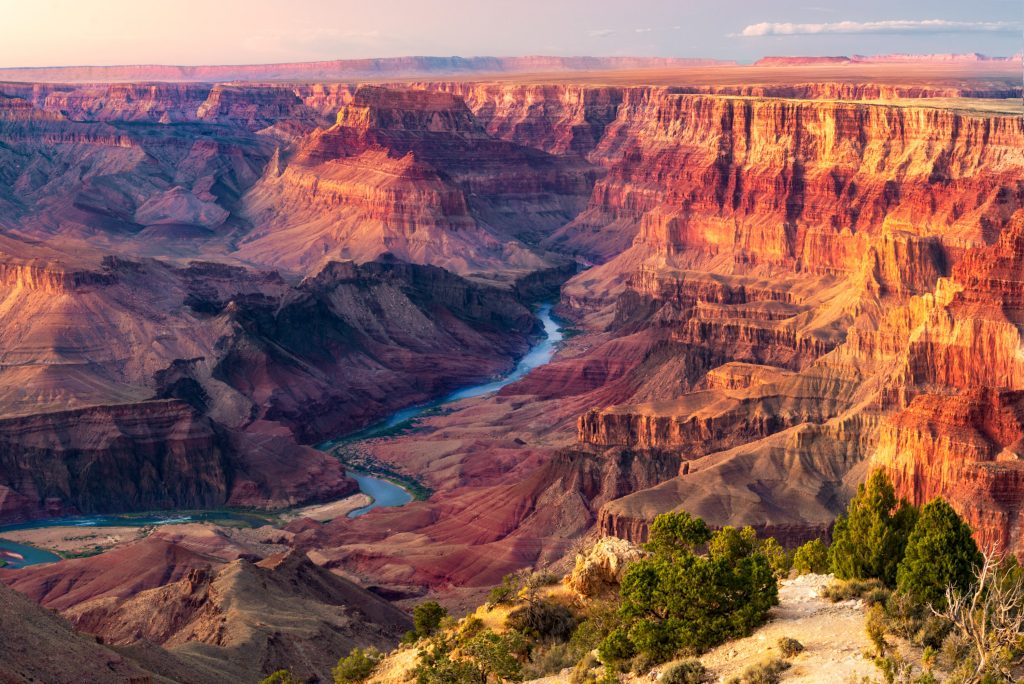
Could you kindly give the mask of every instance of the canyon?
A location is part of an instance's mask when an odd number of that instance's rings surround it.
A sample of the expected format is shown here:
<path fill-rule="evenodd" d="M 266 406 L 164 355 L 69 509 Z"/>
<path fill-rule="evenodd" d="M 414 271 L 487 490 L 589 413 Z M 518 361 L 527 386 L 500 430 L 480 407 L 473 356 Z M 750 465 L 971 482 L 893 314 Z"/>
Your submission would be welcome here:
<path fill-rule="evenodd" d="M 67 624 L 32 614 L 54 639 L 79 639 L 68 626 L 103 639 L 87 656 L 189 682 L 263 676 L 284 665 L 320 678 L 352 646 L 389 646 L 409 625 L 399 606 L 429 594 L 456 608 L 472 604 L 509 571 L 564 565 L 578 540 L 606 534 L 641 543 L 658 513 L 685 509 L 715 527 L 749 525 L 789 546 L 827 534 L 867 471 L 881 467 L 914 504 L 942 495 L 970 522 L 981 545 L 1022 554 L 1024 426 L 1024 112 L 1014 63 L 983 59 L 875 60 L 856 58 L 819 63 L 770 60 L 759 66 L 658 62 L 361 63 L 153 72 L 145 68 L 1 73 L 0 151 L 0 524 L 80 514 L 228 508 L 258 509 L 269 524 L 249 531 L 210 525 L 170 525 L 91 557 L 0 572 L 0 582 L 61 613 Z M 544 333 L 535 311 L 549 302 L 567 335 L 551 361 L 489 394 L 459 399 L 343 447 L 420 491 L 417 501 L 352 518 L 276 520 L 274 511 L 343 499 L 359 490 L 342 461 L 312 445 L 337 441 L 394 413 L 509 372 Z M 258 619 L 260 591 L 274 608 Z"/>

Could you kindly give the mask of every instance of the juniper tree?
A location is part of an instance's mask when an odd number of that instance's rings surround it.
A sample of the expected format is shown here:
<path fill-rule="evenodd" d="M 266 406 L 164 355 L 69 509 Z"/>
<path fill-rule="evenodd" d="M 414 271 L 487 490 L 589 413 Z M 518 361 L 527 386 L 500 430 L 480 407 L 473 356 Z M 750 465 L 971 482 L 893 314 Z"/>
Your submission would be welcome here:
<path fill-rule="evenodd" d="M 846 516 L 840 516 L 836 522 L 829 554 L 830 565 L 838 578 L 845 579 L 879 579 L 889 586 L 895 585 L 898 565 L 903 558 L 908 538 L 917 518 L 917 509 L 904 500 L 897 500 L 893 486 L 882 471 L 876 470 L 865 483 L 859 486 L 857 495 L 850 501 Z"/>
<path fill-rule="evenodd" d="M 897 589 L 921 603 L 928 603 L 940 610 L 945 607 L 946 588 L 950 587 L 961 592 L 966 591 L 974 579 L 976 570 L 983 559 L 972 537 L 971 529 L 944 499 L 936 498 L 924 506 L 909 538 L 903 560 L 899 564 L 897 574 Z"/>

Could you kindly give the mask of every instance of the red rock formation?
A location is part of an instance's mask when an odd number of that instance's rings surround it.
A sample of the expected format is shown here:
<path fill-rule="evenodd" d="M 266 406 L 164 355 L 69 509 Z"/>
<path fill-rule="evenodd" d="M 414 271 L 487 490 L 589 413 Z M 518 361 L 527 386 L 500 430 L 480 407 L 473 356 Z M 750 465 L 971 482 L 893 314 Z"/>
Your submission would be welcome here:
<path fill-rule="evenodd" d="M 185 508 L 217 508 L 226 504 L 273 508 L 341 497 L 357 490 L 353 481 L 346 479 L 338 461 L 317 451 L 300 447 L 281 439 L 271 443 L 256 438 L 224 433 L 181 401 L 156 401 L 129 405 L 97 407 L 0 420 L 0 521 L 8 522 L 49 515 Z"/>
<path fill-rule="evenodd" d="M 672 476 L 678 469 L 678 458 L 664 453 L 637 453 L 619 449 L 600 457 L 567 449 L 513 482 L 492 487 L 474 487 L 451 493 L 432 505 L 414 504 L 398 509 L 381 509 L 355 522 L 338 519 L 318 529 L 302 530 L 299 524 L 294 542 L 302 548 L 319 548 L 313 557 L 328 567 L 349 567 L 403 585 L 491 587 L 513 568 L 552 562 L 568 551 L 569 541 L 592 527 L 600 504 L 635 489 L 649 487 Z"/>
<path fill-rule="evenodd" d="M 847 56 L 801 56 L 797 57 L 789 56 L 766 56 L 754 62 L 754 66 L 787 66 L 817 64 L 847 64 L 851 63 L 851 59 Z"/>
<path fill-rule="evenodd" d="M 615 117 L 622 100 L 623 89 L 565 85 L 527 85 L 450 82 L 425 82 L 414 86 L 454 94 L 461 97 L 490 135 L 551 153 L 586 155 L 594 148 L 604 133 L 604 129 Z"/>
<path fill-rule="evenodd" d="M 992 239 L 983 226 L 1007 218 L 1008 187 L 1016 186 L 1011 168 L 1024 133 L 1020 117 L 971 116 L 933 109 L 675 95 L 668 90 L 634 89 L 626 92 L 619 114 L 590 158 L 608 167 L 608 174 L 598 182 L 588 210 L 554 236 L 550 244 L 572 244 L 594 259 L 608 259 L 632 244 L 665 252 L 710 256 L 727 253 L 736 265 L 747 269 L 760 265 L 823 273 L 851 272 L 861 264 L 869 241 L 864 238 L 887 228 L 925 236 L 942 234 L 951 246 Z M 972 196 L 969 208 L 961 198 Z"/>
<path fill-rule="evenodd" d="M 361 87 L 338 114 L 336 126 L 306 136 L 285 169 L 267 175 L 248 195 L 245 217 L 260 227 L 248 237 L 239 254 L 263 262 L 312 270 L 333 257 L 368 261 L 386 252 L 409 262 L 437 264 L 460 273 L 479 271 L 535 270 L 551 263 L 521 243 L 533 243 L 575 214 L 589 191 L 594 174 L 579 160 L 569 161 L 490 137 L 461 99 L 446 93 Z"/>
<path fill-rule="evenodd" d="M 1020 459 L 1022 431 L 1019 390 L 1024 387 L 1024 345 L 1019 326 L 1023 323 L 1021 266 L 1024 262 L 1024 222 L 1019 214 L 993 245 L 967 251 L 939 287 L 934 299 L 925 300 L 933 308 L 907 343 L 906 360 L 899 376 L 910 386 L 910 404 L 884 424 L 871 462 L 892 475 L 900 494 L 919 504 L 941 494 L 971 522 L 981 546 L 1020 554 L 1024 549 L 1020 534 L 1020 507 L 1024 492 Z"/>

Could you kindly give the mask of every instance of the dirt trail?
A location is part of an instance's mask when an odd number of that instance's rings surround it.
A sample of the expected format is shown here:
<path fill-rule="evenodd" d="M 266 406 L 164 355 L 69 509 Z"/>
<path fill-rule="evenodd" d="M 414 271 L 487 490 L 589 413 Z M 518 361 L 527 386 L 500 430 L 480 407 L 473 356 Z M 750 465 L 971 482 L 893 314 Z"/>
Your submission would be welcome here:
<path fill-rule="evenodd" d="M 780 605 L 772 610 L 770 622 L 749 637 L 727 643 L 709 652 L 700 661 L 716 675 L 716 681 L 725 681 L 742 673 L 747 667 L 771 658 L 782 657 L 776 642 L 783 637 L 794 638 L 806 647 L 804 651 L 790 660 L 792 667 L 783 674 L 782 681 L 788 684 L 845 684 L 865 676 L 878 677 L 878 672 L 871 660 L 863 656 L 871 647 L 864 628 L 865 613 L 861 601 L 832 602 L 820 597 L 821 589 L 832 581 L 832 575 L 806 575 L 780 583 Z M 634 682 L 656 681 L 659 670 L 630 680 Z"/>

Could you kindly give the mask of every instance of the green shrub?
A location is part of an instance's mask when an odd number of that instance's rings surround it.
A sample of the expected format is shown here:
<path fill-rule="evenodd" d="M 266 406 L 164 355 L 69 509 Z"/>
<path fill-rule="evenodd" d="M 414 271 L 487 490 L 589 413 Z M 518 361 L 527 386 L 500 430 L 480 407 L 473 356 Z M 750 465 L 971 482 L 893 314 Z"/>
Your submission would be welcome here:
<path fill-rule="evenodd" d="M 697 542 L 706 538 L 704 522 L 683 513 L 671 513 L 657 517 L 651 531 L 651 556 L 636 562 L 626 572 L 620 587 L 622 626 L 611 632 L 600 647 L 603 662 L 615 662 L 641 654 L 656 662 L 663 662 L 682 652 L 699 653 L 730 638 L 745 636 L 765 621 L 770 608 L 778 603 L 778 583 L 751 527 L 740 531 L 730 527 L 717 531 L 707 540 L 707 555 L 696 555 Z"/>
<path fill-rule="evenodd" d="M 576 655 L 577 659 L 581 659 L 598 647 L 604 638 L 614 629 L 621 624 L 618 601 L 602 600 L 591 602 L 586 608 L 586 617 L 577 626 L 570 637 L 569 644 L 572 651 Z"/>
<path fill-rule="evenodd" d="M 564 606 L 548 600 L 535 600 L 510 612 L 506 620 L 506 626 L 533 638 L 541 640 L 554 640 L 563 641 L 569 639 L 577 623 L 576 618 L 570 610 Z"/>
<path fill-rule="evenodd" d="M 592 654 L 588 653 L 577 663 L 570 677 L 570 684 L 596 684 L 597 680 L 595 673 L 600 664 L 596 657 Z"/>
<path fill-rule="evenodd" d="M 525 654 L 528 646 L 520 635 L 513 633 L 499 635 L 487 630 L 475 636 L 462 646 L 462 652 L 473 659 L 479 668 L 486 675 L 493 675 L 500 681 L 505 680 L 518 681 L 521 677 L 522 665 L 517 656 Z"/>
<path fill-rule="evenodd" d="M 824 587 L 821 592 L 822 597 L 834 603 L 845 601 L 865 598 L 870 593 L 884 588 L 882 582 L 876 579 L 866 580 L 837 580 Z"/>
<path fill-rule="evenodd" d="M 972 537 L 972 531 L 948 503 L 939 497 L 924 506 L 909 538 L 904 557 L 899 564 L 897 574 L 897 587 L 918 602 L 930 604 L 940 611 L 946 604 L 945 587 L 950 586 L 963 593 L 974 580 L 975 570 L 982 561 L 981 555 Z"/>
<path fill-rule="evenodd" d="M 458 637 L 460 641 L 465 641 L 475 636 L 484 630 L 485 626 L 483 622 L 480 618 L 474 616 L 470 616 L 463 621 L 459 629 Z"/>
<path fill-rule="evenodd" d="M 510 603 L 516 598 L 522 583 L 520 577 L 515 573 L 511 573 L 504 576 L 501 583 L 491 589 L 488 598 L 487 606 L 492 608 L 499 605 Z"/>
<path fill-rule="evenodd" d="M 876 657 L 884 657 L 890 646 L 886 640 L 887 624 L 887 618 L 883 604 L 874 604 L 868 611 L 865 623 L 865 627 L 868 637 L 875 649 Z"/>
<path fill-rule="evenodd" d="M 779 659 L 773 659 L 765 662 L 748 667 L 740 677 L 731 679 L 729 684 L 777 684 L 781 681 L 782 673 L 791 666 L 787 661 Z"/>
<path fill-rule="evenodd" d="M 644 675 L 653 669 L 658 663 L 653 660 L 647 653 L 640 653 L 633 657 L 629 664 L 624 669 L 636 675 Z"/>
<path fill-rule="evenodd" d="M 911 663 L 901 656 L 897 654 L 879 655 L 874 658 L 874 664 L 880 671 L 885 684 L 917 684 L 918 679 L 912 679 L 913 667 Z"/>
<path fill-rule="evenodd" d="M 697 660 L 688 660 L 670 666 L 663 672 L 657 681 L 662 684 L 703 684 L 711 680 L 711 675 L 705 667 Z"/>
<path fill-rule="evenodd" d="M 886 625 L 889 632 L 918 646 L 938 649 L 949 632 L 953 625 L 947 620 L 934 614 L 929 605 L 920 603 L 915 598 L 896 590 L 885 603 Z"/>
<path fill-rule="evenodd" d="M 624 627 L 618 627 L 613 630 L 602 640 L 597 649 L 601 662 L 609 665 L 622 662 L 630 659 L 638 652 Z"/>
<path fill-rule="evenodd" d="M 903 557 L 909 535 L 916 521 L 917 510 L 904 500 L 897 501 L 892 485 L 882 471 L 878 470 L 871 475 L 867 483 L 860 486 L 857 494 L 849 504 L 846 515 L 837 519 L 833 533 L 833 542 L 829 550 L 829 562 L 837 577 L 844 579 L 879 579 L 889 587 L 896 583 L 897 567 Z"/>
<path fill-rule="evenodd" d="M 799 575 L 810 574 L 824 574 L 829 572 L 828 547 L 819 539 L 814 539 L 797 548 L 793 556 L 793 567 Z"/>
<path fill-rule="evenodd" d="M 553 586 L 560 583 L 561 579 L 558 574 L 545 570 L 541 570 L 531 573 L 525 580 L 524 585 L 528 588 L 539 588 Z"/>
<path fill-rule="evenodd" d="M 965 663 L 972 660 L 971 643 L 957 631 L 953 631 L 944 639 L 935 661 L 940 668 L 948 672 L 954 672 Z"/>
<path fill-rule="evenodd" d="M 413 671 L 417 684 L 467 684 L 473 682 L 485 683 L 488 675 L 473 661 L 465 659 L 452 659 L 449 650 L 444 648 L 437 648 L 432 651 L 424 651 L 420 653 L 419 663 Z"/>
<path fill-rule="evenodd" d="M 785 658 L 792 658 L 804 651 L 804 647 L 802 643 L 795 639 L 788 637 L 782 637 L 777 641 L 777 645 L 780 651 Z"/>
<path fill-rule="evenodd" d="M 651 526 L 647 548 L 654 554 L 669 556 L 683 552 L 688 552 L 692 553 L 709 542 L 712 536 L 710 529 L 703 519 L 693 517 L 685 511 L 657 515 Z"/>
<path fill-rule="evenodd" d="M 435 601 L 427 601 L 416 606 L 413 611 L 414 632 L 417 637 L 425 637 L 433 635 L 438 629 L 441 624 L 442 619 L 447 616 L 447 610 L 441 606 Z"/>
<path fill-rule="evenodd" d="M 301 684 L 303 683 L 287 669 L 282 669 L 274 672 L 270 675 L 262 680 L 261 680 L 260 684 Z"/>
<path fill-rule="evenodd" d="M 942 644 L 953 628 L 953 624 L 943 617 L 932 614 L 926 617 L 917 631 L 911 638 L 912 643 L 918 646 L 922 647 L 926 650 L 931 649 L 936 650 L 941 648 Z"/>
<path fill-rule="evenodd" d="M 882 587 L 871 589 L 864 593 L 862 597 L 865 603 L 869 606 L 871 606 L 877 603 L 886 604 L 894 592 Z"/>
<path fill-rule="evenodd" d="M 774 537 L 770 537 L 760 542 L 760 551 L 766 556 L 773 571 L 778 578 L 783 579 L 788 576 L 793 564 L 793 556 L 783 548 Z"/>
<path fill-rule="evenodd" d="M 341 658 L 332 673 L 335 684 L 346 684 L 362 682 L 369 678 L 383 657 L 377 649 L 370 647 L 366 649 L 354 648 L 347 657 Z"/>
<path fill-rule="evenodd" d="M 564 669 L 573 667 L 581 659 L 576 656 L 568 643 L 539 644 L 532 649 L 529 662 L 523 666 L 523 678 L 528 680 L 540 678 L 560 673 Z"/>

